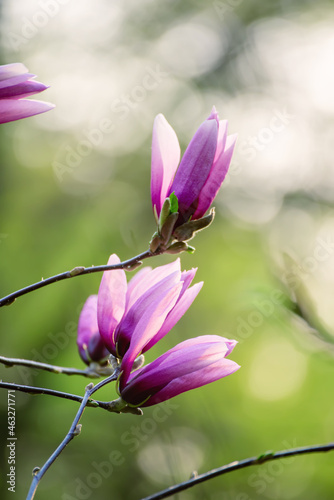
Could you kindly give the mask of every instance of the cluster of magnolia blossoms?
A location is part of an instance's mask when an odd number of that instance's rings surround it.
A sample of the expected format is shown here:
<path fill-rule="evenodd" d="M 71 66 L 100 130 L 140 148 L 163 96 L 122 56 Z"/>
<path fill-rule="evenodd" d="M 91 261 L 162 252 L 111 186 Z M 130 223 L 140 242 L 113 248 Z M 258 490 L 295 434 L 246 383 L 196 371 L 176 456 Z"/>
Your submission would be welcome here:
<path fill-rule="evenodd" d="M 118 365 L 120 374 L 116 385 L 120 398 L 110 404 L 110 410 L 120 412 L 160 403 L 181 393 L 215 381 L 235 372 L 240 366 L 227 358 L 237 342 L 215 335 L 206 335 L 184 341 L 144 367 L 143 354 L 167 334 L 188 309 L 201 289 L 202 283 L 190 286 L 196 273 L 195 269 L 181 272 L 179 258 L 173 263 L 153 269 L 146 267 L 139 271 L 128 284 L 124 270 L 107 271 L 103 275 L 98 294 L 88 297 L 79 318 L 77 342 L 81 358 L 87 365 L 113 361 L 112 366 Z M 149 245 L 152 253 L 177 253 L 185 250 L 192 251 L 186 242 L 192 238 L 196 232 L 208 226 L 213 221 L 214 211 L 205 216 L 228 171 L 235 143 L 236 136 L 227 136 L 227 122 L 220 120 L 214 107 L 209 118 L 199 127 L 180 162 L 180 148 L 175 132 L 162 115 L 157 116 L 154 123 L 152 147 L 151 191 L 153 209 L 158 227 Z M 108 265 L 118 264 L 121 260 L 115 255 L 111 255 Z"/>
<path fill-rule="evenodd" d="M 98 294 L 88 297 L 79 318 L 77 342 L 80 356 L 85 363 L 94 367 L 106 365 L 119 366 L 118 391 L 120 398 L 110 404 L 110 410 L 120 412 L 160 403 L 181 393 L 204 385 L 222 378 L 236 371 L 240 365 L 226 358 L 236 345 L 236 341 L 213 335 L 202 336 L 182 342 L 145 367 L 143 354 L 167 334 L 188 309 L 201 289 L 203 282 L 190 286 L 197 270 L 181 272 L 180 260 L 153 270 L 147 267 L 138 272 L 128 283 L 123 269 L 104 272 Z M 185 250 L 192 251 L 186 242 L 192 238 L 196 232 L 211 224 L 214 214 L 213 208 L 209 215 L 205 216 L 227 173 L 233 152 L 236 136 L 227 136 L 227 121 L 220 121 L 214 107 L 209 117 L 197 130 L 180 163 L 180 147 L 175 133 L 161 113 L 154 121 L 152 147 L 151 192 L 153 209 L 158 227 L 149 245 L 152 253 L 177 253 Z M 33 80 L 34 76 L 21 62 L 0 66 L 0 123 L 5 123 L 48 111 L 53 108 L 52 104 L 24 98 L 45 90 L 47 86 Z M 108 264 L 112 265 L 121 262 L 116 255 L 111 255 Z"/>
<path fill-rule="evenodd" d="M 175 262 L 153 269 L 146 267 L 141 270 L 127 283 L 126 275 L 123 270 L 106 271 L 103 275 L 98 294 L 89 297 L 84 305 L 79 319 L 77 340 L 80 356 L 86 364 L 99 362 L 103 364 L 108 356 L 112 355 L 119 365 L 118 391 L 120 396 L 111 406 L 111 411 L 128 411 L 129 407 L 143 407 L 160 403 L 181 393 L 204 385 L 235 372 L 239 367 L 236 363 L 225 358 L 234 348 L 236 341 L 213 335 L 202 336 L 182 342 L 146 366 L 141 366 L 144 360 L 142 355 L 168 333 L 190 306 L 202 287 L 202 282 L 191 285 L 197 269 L 181 272 L 179 258 Z M 116 255 L 111 255 L 108 264 L 116 264 L 120 262 Z"/>
<path fill-rule="evenodd" d="M 36 75 L 29 73 L 27 68 L 21 63 L 14 63 L 0 66 L 0 123 L 6 123 L 42 113 L 54 108 L 54 105 L 49 103 L 35 100 L 25 99 L 29 96 L 46 90 L 48 86 L 33 80 Z"/>

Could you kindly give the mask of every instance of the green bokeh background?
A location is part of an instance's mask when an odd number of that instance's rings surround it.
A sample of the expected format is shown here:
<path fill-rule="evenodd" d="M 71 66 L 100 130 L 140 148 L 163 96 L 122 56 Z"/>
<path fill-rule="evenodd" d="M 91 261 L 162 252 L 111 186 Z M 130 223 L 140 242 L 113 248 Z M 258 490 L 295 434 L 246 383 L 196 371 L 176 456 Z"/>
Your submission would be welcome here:
<path fill-rule="evenodd" d="M 195 255 L 180 255 L 183 270 L 198 266 L 196 280 L 206 283 L 192 307 L 168 336 L 146 355 L 148 362 L 186 338 L 207 334 L 219 334 L 240 341 L 230 357 L 243 367 L 234 375 L 209 386 L 178 396 L 162 409 L 146 408 L 142 417 L 118 415 L 91 408 L 84 411 L 82 435 L 71 442 L 41 482 L 36 498 L 61 499 L 138 499 L 170 485 L 229 462 L 269 451 L 333 441 L 333 355 L 334 325 L 331 302 L 334 288 L 332 247 L 325 251 L 326 258 L 313 261 L 320 237 L 330 242 L 333 230 L 331 134 L 333 130 L 332 103 L 325 108 L 307 96 L 308 76 L 321 70 L 311 65 L 324 57 L 321 44 L 333 46 L 328 30 L 333 20 L 332 2 L 225 1 L 99 2 L 14 2 L 2 1 L 2 63 L 21 61 L 51 87 L 41 98 L 56 103 L 56 109 L 44 115 L 1 126 L 0 215 L 0 250 L 1 296 L 43 278 L 76 267 L 104 264 L 112 252 L 124 260 L 145 250 L 155 229 L 150 200 L 150 152 L 151 130 L 155 114 L 163 112 L 179 136 L 182 152 L 213 104 L 228 121 L 231 133 L 239 132 L 239 144 L 250 147 L 249 137 L 262 133 L 263 143 L 252 162 L 243 151 L 236 152 L 232 173 L 218 197 L 214 224 L 194 239 Z M 0 311 L 1 355 L 33 359 L 64 366 L 84 367 L 77 353 L 75 335 L 79 312 L 88 295 L 97 292 L 101 276 L 94 274 L 64 281 L 25 296 Z M 301 457 L 246 469 L 209 481 L 174 497 L 180 499 L 244 500 L 263 499 L 328 500 L 334 498 L 333 455 L 329 453 Z M 46 396 L 32 396 L 16 392 L 16 494 L 7 493 L 7 390 L 0 391 L 2 449 L 1 454 L 1 498 L 26 498 L 33 467 L 42 465 L 66 434 L 76 411 L 76 403 Z M 286 252 L 299 262 L 298 281 L 307 289 L 314 312 L 328 332 L 328 342 L 321 342 L 312 331 L 283 307 L 283 278 L 290 272 L 282 253 Z M 0 366 L 1 380 L 83 394 L 87 379 Z M 287 107 L 297 120 L 266 142 L 263 130 L 273 116 L 273 107 L 282 111 Z M 111 120 L 115 129 L 73 159 L 81 143 L 106 118 Z M 158 66 L 166 74 L 152 91 L 140 92 L 147 69 Z M 293 81 L 287 61 L 290 53 L 298 52 L 299 85 Z M 331 62 L 325 60 L 320 82 L 332 81 Z M 159 256 L 146 264 L 156 266 L 172 261 L 174 256 Z M 281 137 L 294 144 L 294 158 L 287 157 Z M 97 397 L 108 400 L 115 397 L 114 389 L 106 386 Z M 308 62 L 306 39 L 314 49 L 315 58 Z M 259 56 L 268 41 L 269 63 Z M 254 40 L 260 31 L 263 36 L 259 52 Z M 311 149 L 306 166 L 303 160 L 307 146 Z M 303 79 L 302 64 L 311 66 Z M 275 81 L 276 66 L 284 73 Z M 124 104 L 125 95 L 133 96 L 129 104 Z M 315 87 L 316 97 L 327 96 Z M 269 53 L 274 39 L 277 51 Z M 264 115 L 263 122 L 250 121 Z M 169 49 L 168 40 L 178 40 Z"/>

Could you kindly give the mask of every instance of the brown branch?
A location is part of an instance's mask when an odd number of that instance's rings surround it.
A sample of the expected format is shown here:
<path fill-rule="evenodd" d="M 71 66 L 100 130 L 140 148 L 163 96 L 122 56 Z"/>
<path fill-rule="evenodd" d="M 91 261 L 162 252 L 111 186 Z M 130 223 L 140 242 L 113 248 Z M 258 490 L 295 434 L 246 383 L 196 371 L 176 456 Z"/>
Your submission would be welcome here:
<path fill-rule="evenodd" d="M 303 447 L 280 451 L 275 453 L 273 452 L 268 452 L 256 457 L 249 458 L 231 463 L 192 478 L 187 481 L 177 484 L 150 496 L 144 498 L 141 500 L 160 500 L 168 497 L 192 487 L 198 484 L 218 476 L 237 470 L 256 465 L 261 465 L 266 462 L 285 458 L 287 457 L 313 453 L 326 452 L 330 451 L 334 449 L 334 442 L 328 444 Z"/>
<path fill-rule="evenodd" d="M 42 467 L 34 469 L 35 473 L 26 500 L 32 500 L 34 497 L 39 484 L 43 476 L 65 448 L 69 442 L 81 432 L 81 426 L 79 422 L 92 394 L 105 385 L 116 380 L 119 374 L 119 370 L 117 368 L 114 373 L 94 386 L 93 383 L 88 384 L 85 390 L 85 395 L 81 398 L 82 400 L 80 406 L 68 432 L 63 440 L 57 448 L 51 455 Z"/>
<path fill-rule="evenodd" d="M 21 385 L 19 384 L 0 381 L 0 388 L 13 390 L 22 392 L 34 395 L 35 394 L 43 394 L 57 397 L 74 401 L 82 403 L 83 397 L 81 396 L 55 390 L 51 389 L 29 386 Z M 98 407 L 110 411 L 110 402 L 105 402 L 97 400 L 89 399 L 87 402 L 86 406 L 91 407 Z"/>
<path fill-rule="evenodd" d="M 101 367 L 96 365 L 96 371 L 93 367 L 88 367 L 84 370 L 82 370 L 70 367 L 63 367 L 35 361 L 31 360 L 24 359 L 18 358 L 8 358 L 0 355 L 0 363 L 8 367 L 17 366 L 25 366 L 34 369 L 39 369 L 58 374 L 75 375 L 79 375 L 90 378 L 99 378 L 108 375 L 112 373 L 114 369 L 110 364 Z"/>
<path fill-rule="evenodd" d="M 140 265 L 142 260 L 161 254 L 163 251 L 157 251 L 153 253 L 149 250 L 148 250 L 130 259 L 114 265 L 104 265 L 88 267 L 84 267 L 78 266 L 69 271 L 64 272 L 32 284 L 14 292 L 0 299 L 0 307 L 11 304 L 19 297 L 26 294 L 53 283 L 78 276 L 94 273 L 120 269 L 130 270 L 134 269 Z"/>

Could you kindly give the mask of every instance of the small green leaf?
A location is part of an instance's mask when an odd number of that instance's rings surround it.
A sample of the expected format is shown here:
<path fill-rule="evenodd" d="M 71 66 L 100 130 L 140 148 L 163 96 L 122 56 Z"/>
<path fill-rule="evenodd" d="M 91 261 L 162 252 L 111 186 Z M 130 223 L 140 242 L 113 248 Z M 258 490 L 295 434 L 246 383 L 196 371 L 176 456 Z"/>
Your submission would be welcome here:
<path fill-rule="evenodd" d="M 186 252 L 190 254 L 193 254 L 194 253 L 196 249 L 193 247 L 189 245 L 187 245 L 187 247 Z"/>
<path fill-rule="evenodd" d="M 170 201 L 170 211 L 171 213 L 175 213 L 178 212 L 178 199 L 174 192 L 172 192 L 169 197 Z"/>
<path fill-rule="evenodd" d="M 260 464 L 266 461 L 271 459 L 275 454 L 275 453 L 271 451 L 268 451 L 260 455 L 257 459 L 257 463 Z"/>

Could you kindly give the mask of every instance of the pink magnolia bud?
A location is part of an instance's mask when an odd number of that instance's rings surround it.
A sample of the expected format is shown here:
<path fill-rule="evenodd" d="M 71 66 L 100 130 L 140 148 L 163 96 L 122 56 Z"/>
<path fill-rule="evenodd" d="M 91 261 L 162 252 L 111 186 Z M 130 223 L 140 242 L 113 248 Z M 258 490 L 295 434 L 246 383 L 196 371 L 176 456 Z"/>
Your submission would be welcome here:
<path fill-rule="evenodd" d="M 227 121 L 219 121 L 218 114 L 214 106 L 211 113 L 206 121 L 201 124 L 187 148 L 180 163 L 180 149 L 177 137 L 174 131 L 162 114 L 158 115 L 155 120 L 153 129 L 152 146 L 151 181 L 151 194 L 153 209 L 159 219 L 165 199 L 175 192 L 178 202 L 178 212 L 179 216 L 175 228 L 187 222 L 202 218 L 211 205 L 227 173 L 231 161 L 236 139 L 236 135 L 227 136 Z"/>
<path fill-rule="evenodd" d="M 207 335 L 184 341 L 168 351 L 151 363 L 127 375 L 122 369 L 123 361 L 120 369 L 122 373 L 119 382 L 119 392 L 123 405 L 138 406 L 143 407 L 157 404 L 174 397 L 186 391 L 194 389 L 215 381 L 233 373 L 240 368 L 238 364 L 225 358 L 231 353 L 237 342 L 236 341 L 213 335 Z"/>

